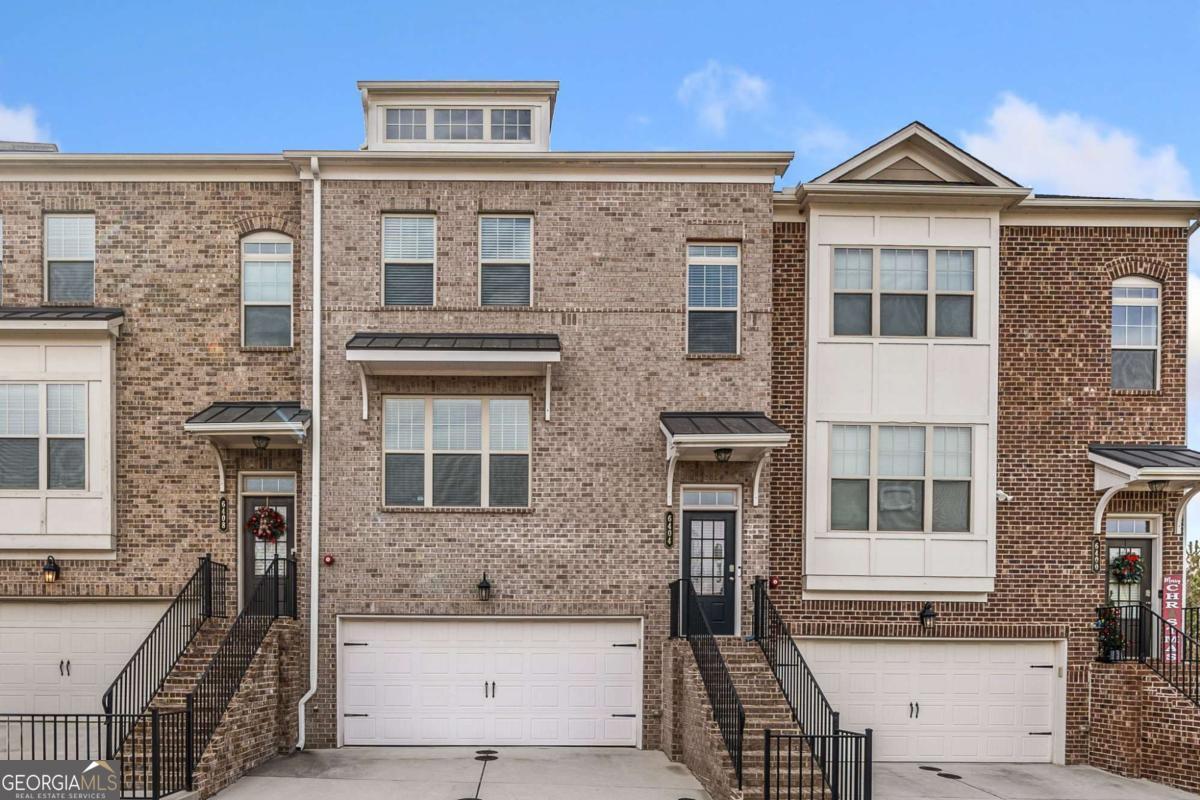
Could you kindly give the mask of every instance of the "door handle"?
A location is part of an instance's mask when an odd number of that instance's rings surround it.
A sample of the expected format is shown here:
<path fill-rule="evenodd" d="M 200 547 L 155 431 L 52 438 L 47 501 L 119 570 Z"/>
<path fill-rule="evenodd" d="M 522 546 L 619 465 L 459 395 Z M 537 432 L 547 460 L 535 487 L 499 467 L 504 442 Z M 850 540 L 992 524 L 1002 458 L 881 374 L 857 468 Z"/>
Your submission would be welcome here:
<path fill-rule="evenodd" d="M 69 677 L 71 674 L 71 664 L 70 660 L 67 660 L 66 665 L 66 675 Z"/>
<path fill-rule="evenodd" d="M 485 698 L 489 697 L 488 696 L 488 682 L 485 680 L 483 684 L 484 689 L 485 693 Z"/>
<path fill-rule="evenodd" d="M 916 717 L 919 718 L 920 712 L 920 708 L 919 703 L 918 701 L 915 705 L 916 713 Z"/>
<path fill-rule="evenodd" d="M 492 687 L 492 698 L 494 699 L 496 695 L 496 685 L 494 681 L 493 681 L 491 685 Z"/>
<path fill-rule="evenodd" d="M 913 718 L 914 712 L 914 706 L 912 702 L 911 701 L 909 705 L 910 713 L 910 718 Z"/>
<path fill-rule="evenodd" d="M 60 676 L 64 676 L 64 661 L 60 660 L 59 666 L 60 672 Z"/>

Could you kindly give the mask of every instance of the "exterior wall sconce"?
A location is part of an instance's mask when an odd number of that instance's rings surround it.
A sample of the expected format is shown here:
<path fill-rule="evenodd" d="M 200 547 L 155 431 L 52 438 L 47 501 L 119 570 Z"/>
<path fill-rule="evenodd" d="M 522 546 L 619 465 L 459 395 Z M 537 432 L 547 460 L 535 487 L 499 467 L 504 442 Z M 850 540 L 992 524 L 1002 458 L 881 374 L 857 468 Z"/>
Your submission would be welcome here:
<path fill-rule="evenodd" d="M 492 583 L 487 579 L 486 570 L 483 574 L 482 580 L 476 585 L 478 599 L 482 602 L 490 601 L 492 590 Z"/>
<path fill-rule="evenodd" d="M 44 583 L 48 584 L 55 583 L 59 576 L 61 570 L 55 559 L 52 555 L 48 555 L 42 567 L 42 574 Z"/>
<path fill-rule="evenodd" d="M 252 437 L 252 442 L 256 450 L 261 451 L 265 450 L 268 446 L 270 441 L 270 437 L 258 435 Z"/>
<path fill-rule="evenodd" d="M 1150 491 L 1156 493 L 1163 492 L 1166 488 L 1167 484 L 1167 480 L 1153 480 L 1148 482 L 1148 487 Z"/>
<path fill-rule="evenodd" d="M 722 463 L 728 463 L 734 451 L 730 448 L 718 448 L 713 451 L 717 462 Z"/>
<path fill-rule="evenodd" d="M 936 621 L 939 615 L 934 609 L 932 601 L 925 601 L 919 612 L 918 617 L 921 628 L 926 628 L 932 626 Z"/>

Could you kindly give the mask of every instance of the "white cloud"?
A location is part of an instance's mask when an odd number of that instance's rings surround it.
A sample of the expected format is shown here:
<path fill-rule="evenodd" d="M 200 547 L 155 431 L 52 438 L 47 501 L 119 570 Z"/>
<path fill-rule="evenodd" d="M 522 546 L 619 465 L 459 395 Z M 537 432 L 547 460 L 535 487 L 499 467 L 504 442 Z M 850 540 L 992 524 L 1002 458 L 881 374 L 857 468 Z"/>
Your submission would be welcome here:
<path fill-rule="evenodd" d="M 677 91 L 678 100 L 685 106 L 694 110 L 700 125 L 719 136 L 727 131 L 729 112 L 757 112 L 766 108 L 770 85 L 764 78 L 750 73 L 737 66 L 726 66 L 715 60 L 709 60 L 704 67 L 685 76 Z"/>
<path fill-rule="evenodd" d="M 28 142 L 47 141 L 49 132 L 38 123 L 36 110 L 32 106 L 10 107 L 0 104 L 0 140 Z"/>
<path fill-rule="evenodd" d="M 991 112 L 984 132 L 963 134 L 965 148 L 974 155 L 1016 179 L 1042 192 L 1143 197 L 1161 199 L 1187 197 L 1191 191 L 1190 175 L 1171 145 L 1146 146 L 1132 133 L 1069 111 L 1050 113 L 1011 93 L 1005 93 Z"/>
<path fill-rule="evenodd" d="M 796 138 L 795 149 L 800 155 L 827 157 L 837 156 L 844 157 L 851 147 L 851 139 L 844 131 L 828 122 L 814 117 L 803 124 Z"/>

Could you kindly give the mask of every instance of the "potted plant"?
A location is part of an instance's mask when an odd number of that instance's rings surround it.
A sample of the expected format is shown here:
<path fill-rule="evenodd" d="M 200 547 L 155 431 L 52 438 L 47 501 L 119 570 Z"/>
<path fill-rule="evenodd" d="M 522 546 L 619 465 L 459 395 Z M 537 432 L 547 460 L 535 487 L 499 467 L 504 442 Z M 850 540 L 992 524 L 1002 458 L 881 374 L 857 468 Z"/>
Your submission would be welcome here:
<path fill-rule="evenodd" d="M 1100 651 L 1099 661 L 1107 663 L 1120 660 L 1121 654 L 1125 646 L 1125 641 L 1120 625 L 1121 613 L 1119 608 L 1113 607 L 1104 607 L 1097 610 L 1098 615 L 1095 624 L 1099 641 Z"/>

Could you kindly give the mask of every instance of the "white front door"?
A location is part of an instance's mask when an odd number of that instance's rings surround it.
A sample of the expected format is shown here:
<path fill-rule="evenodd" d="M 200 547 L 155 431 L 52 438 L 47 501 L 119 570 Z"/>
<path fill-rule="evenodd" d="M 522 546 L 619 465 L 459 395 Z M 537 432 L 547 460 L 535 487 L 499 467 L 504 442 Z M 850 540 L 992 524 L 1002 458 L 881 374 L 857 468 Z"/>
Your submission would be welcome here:
<path fill-rule="evenodd" d="M 339 700 L 344 745 L 542 745 L 637 746 L 640 727 L 642 652 L 639 619 L 531 619 L 426 617 L 418 618 L 345 619 L 341 622 Z"/>
<path fill-rule="evenodd" d="M 874 758 L 881 761 L 1012 762 L 1051 762 L 1057 735 L 1054 710 L 1058 668 L 1055 643 L 1046 641 L 1020 642 L 839 639 L 801 639 L 797 644 L 834 709 L 841 712 L 841 728 L 858 731 L 874 729 Z"/>
<path fill-rule="evenodd" d="M 162 615 L 168 605 L 167 601 L 15 600 L 0 600 L 0 712 L 57 714 L 102 712 L 101 696 Z"/>

